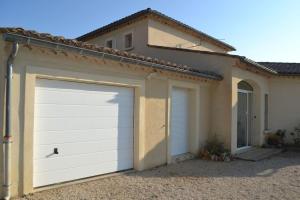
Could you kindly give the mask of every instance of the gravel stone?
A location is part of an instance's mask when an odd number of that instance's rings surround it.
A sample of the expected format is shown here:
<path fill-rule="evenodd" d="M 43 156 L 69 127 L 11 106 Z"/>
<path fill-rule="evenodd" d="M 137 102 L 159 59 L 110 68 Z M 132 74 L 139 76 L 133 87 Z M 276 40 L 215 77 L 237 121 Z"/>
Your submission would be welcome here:
<path fill-rule="evenodd" d="M 166 199 L 181 199 L 222 200 L 222 199 L 231 200 L 261 200 L 259 199 L 268 200 L 296 200 L 300 199 L 300 153 L 292 152 L 286 152 L 269 159 L 257 162 L 253 162 L 237 160 L 232 162 L 219 162 L 199 160 L 191 160 L 140 172 L 135 172 L 127 174 L 105 178 L 83 183 L 71 185 L 27 195 L 17 200 L 87 200 L 110 199 L 139 199 L 143 200 Z"/>

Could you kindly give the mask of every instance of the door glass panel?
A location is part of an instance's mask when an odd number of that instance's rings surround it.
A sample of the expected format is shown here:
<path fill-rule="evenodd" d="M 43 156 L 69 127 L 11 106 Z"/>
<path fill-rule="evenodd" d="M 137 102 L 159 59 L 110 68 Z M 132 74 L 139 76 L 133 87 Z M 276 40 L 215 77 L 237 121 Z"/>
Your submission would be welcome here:
<path fill-rule="evenodd" d="M 247 120 L 248 122 L 247 115 L 247 93 L 238 92 L 238 115 L 237 134 L 237 146 L 238 148 L 242 147 L 247 146 Z"/>

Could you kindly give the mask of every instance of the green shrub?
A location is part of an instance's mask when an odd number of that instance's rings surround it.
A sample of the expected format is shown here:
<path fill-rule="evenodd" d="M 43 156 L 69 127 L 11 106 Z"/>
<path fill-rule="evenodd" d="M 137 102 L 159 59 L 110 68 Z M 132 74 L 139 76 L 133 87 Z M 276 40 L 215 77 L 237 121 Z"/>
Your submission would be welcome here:
<path fill-rule="evenodd" d="M 225 151 L 225 149 L 223 143 L 222 143 L 217 140 L 213 140 L 211 141 L 210 141 L 206 144 L 205 149 L 210 153 L 208 154 L 214 155 L 221 156 L 221 153 L 222 155 Z"/>
<path fill-rule="evenodd" d="M 200 152 L 200 158 L 208 160 L 223 161 L 230 161 L 232 158 L 229 150 L 227 150 L 222 142 L 219 142 L 216 138 L 214 139 L 207 142 L 207 143 L 204 147 Z"/>

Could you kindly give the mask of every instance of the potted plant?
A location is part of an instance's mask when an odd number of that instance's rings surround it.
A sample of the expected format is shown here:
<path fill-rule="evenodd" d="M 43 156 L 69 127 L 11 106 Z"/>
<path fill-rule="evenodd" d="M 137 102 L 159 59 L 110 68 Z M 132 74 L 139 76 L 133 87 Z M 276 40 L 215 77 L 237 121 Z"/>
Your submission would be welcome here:
<path fill-rule="evenodd" d="M 268 147 L 275 147 L 280 148 L 284 146 L 284 139 L 286 134 L 286 130 L 282 130 L 280 129 L 278 130 L 274 133 L 270 133 L 266 134 L 266 138 L 265 139 L 267 148 Z"/>

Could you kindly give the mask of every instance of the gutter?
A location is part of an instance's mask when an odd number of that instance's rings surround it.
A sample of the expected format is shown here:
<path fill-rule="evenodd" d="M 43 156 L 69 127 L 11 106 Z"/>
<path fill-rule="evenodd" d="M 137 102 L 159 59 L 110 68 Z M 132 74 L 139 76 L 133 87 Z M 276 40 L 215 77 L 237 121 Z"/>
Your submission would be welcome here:
<path fill-rule="evenodd" d="M 218 80 L 222 80 L 223 78 L 222 76 L 212 75 L 201 72 L 195 72 L 182 68 L 177 68 L 166 65 L 154 63 L 152 62 L 131 58 L 126 57 L 118 55 L 102 52 L 74 46 L 45 40 L 25 36 L 11 33 L 4 33 L 3 36 L 4 41 L 12 42 L 16 42 L 22 44 L 32 45 L 49 48 L 56 50 L 63 50 L 71 52 L 81 54 L 79 55 L 93 56 L 101 59 L 105 58 L 121 62 L 132 64 L 138 64 L 158 69 L 171 71 L 176 72 L 184 73 L 190 75 L 197 76 L 209 79 Z"/>
<path fill-rule="evenodd" d="M 4 198 L 5 200 L 9 200 L 11 196 L 11 157 L 12 135 L 11 131 L 12 119 L 11 111 L 12 93 L 12 85 L 13 67 L 13 63 L 18 51 L 19 46 L 17 42 L 13 43 L 13 44 L 11 53 L 7 61 L 6 82 L 6 98 L 5 111 L 6 115 L 5 116 L 5 132 L 3 140 L 4 152 L 4 157 L 3 164 L 4 162 L 3 177 L 4 175 L 3 184 Z"/>

